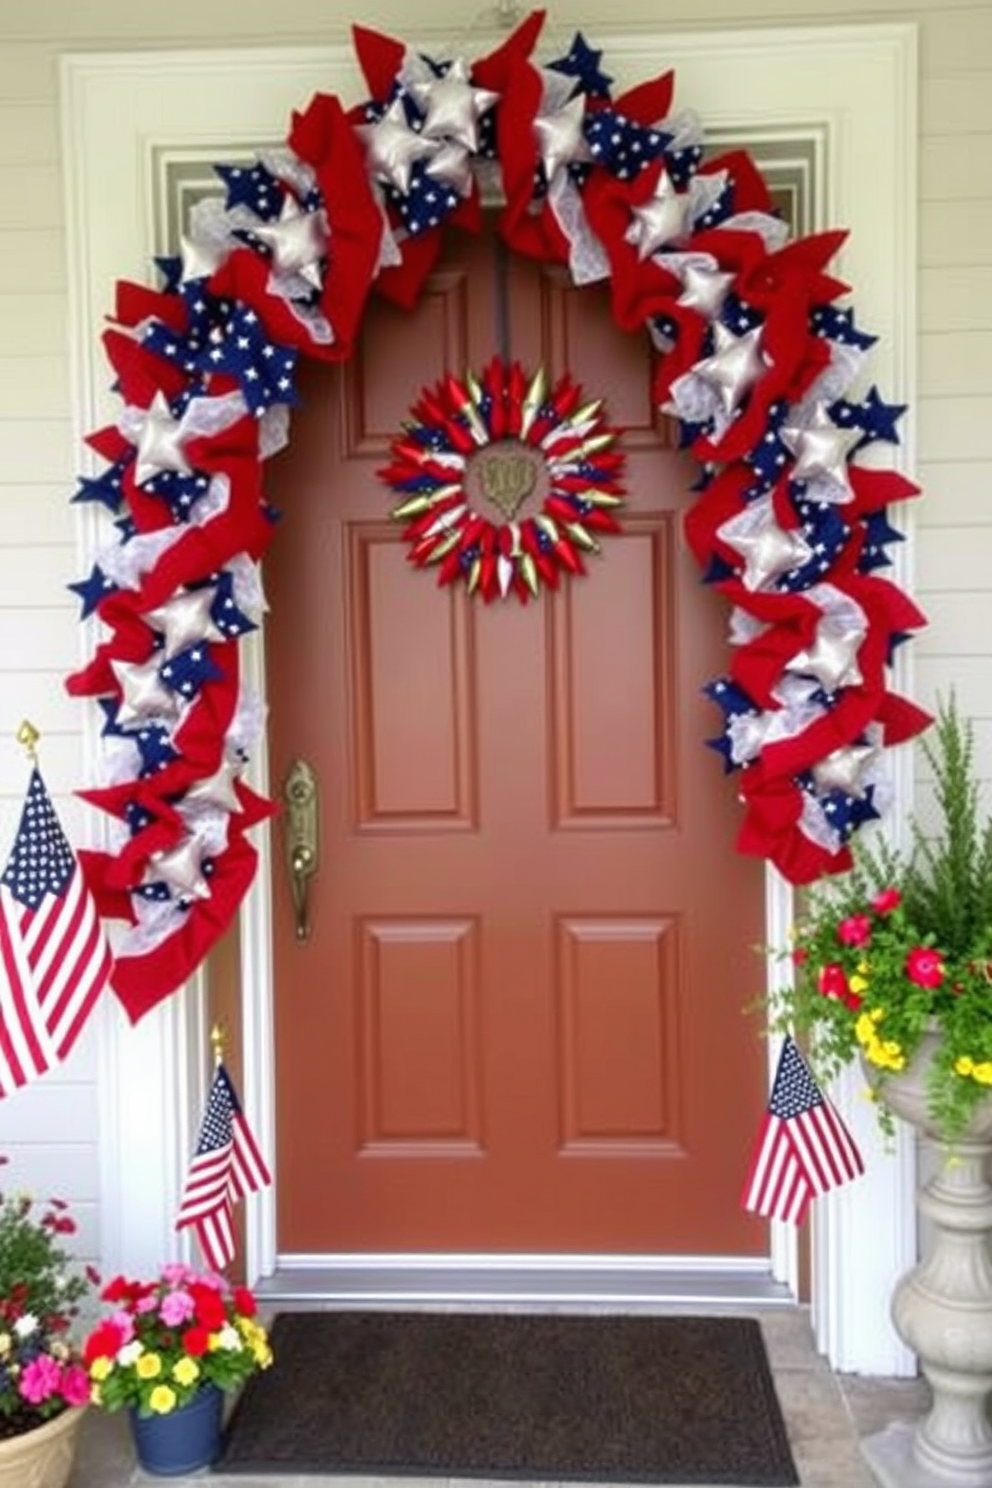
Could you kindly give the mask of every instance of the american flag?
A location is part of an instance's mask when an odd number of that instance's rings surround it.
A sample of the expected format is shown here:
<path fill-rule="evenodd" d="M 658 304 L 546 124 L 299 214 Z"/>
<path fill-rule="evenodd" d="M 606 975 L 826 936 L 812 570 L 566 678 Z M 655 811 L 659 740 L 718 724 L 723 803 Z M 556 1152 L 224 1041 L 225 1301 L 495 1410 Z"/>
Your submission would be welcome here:
<path fill-rule="evenodd" d="M 746 1182 L 742 1203 L 744 1208 L 760 1215 L 800 1224 L 811 1199 L 858 1177 L 865 1170 L 861 1155 L 837 1112 L 817 1086 L 798 1047 L 790 1036 L 785 1036 L 771 1094 Z"/>
<path fill-rule="evenodd" d="M 193 1226 L 207 1263 L 216 1271 L 222 1271 L 234 1258 L 235 1249 L 231 1207 L 235 1199 L 260 1190 L 271 1182 L 270 1174 L 243 1113 L 233 1085 L 222 1063 L 217 1063 L 195 1153 L 190 1166 L 176 1224 L 177 1230 Z"/>
<path fill-rule="evenodd" d="M 0 1097 L 39 1077 L 68 1056 L 111 973 L 113 963 L 108 941 L 70 844 L 64 834 L 38 768 L 33 768 L 14 846 L 0 882 Z"/>

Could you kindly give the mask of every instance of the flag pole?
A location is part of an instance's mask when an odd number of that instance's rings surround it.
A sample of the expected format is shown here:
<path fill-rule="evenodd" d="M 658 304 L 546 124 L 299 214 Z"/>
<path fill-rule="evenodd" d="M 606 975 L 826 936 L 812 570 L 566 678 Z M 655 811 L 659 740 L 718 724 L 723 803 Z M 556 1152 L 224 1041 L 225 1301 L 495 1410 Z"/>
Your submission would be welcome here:
<path fill-rule="evenodd" d="M 224 1034 L 222 1026 L 217 1022 L 211 1027 L 210 1039 L 214 1055 L 215 1067 L 219 1067 L 223 1062 Z"/>
<path fill-rule="evenodd" d="M 40 738 L 40 731 L 26 718 L 19 726 L 16 736 L 17 740 L 25 749 L 33 765 L 38 765 L 37 745 Z"/>

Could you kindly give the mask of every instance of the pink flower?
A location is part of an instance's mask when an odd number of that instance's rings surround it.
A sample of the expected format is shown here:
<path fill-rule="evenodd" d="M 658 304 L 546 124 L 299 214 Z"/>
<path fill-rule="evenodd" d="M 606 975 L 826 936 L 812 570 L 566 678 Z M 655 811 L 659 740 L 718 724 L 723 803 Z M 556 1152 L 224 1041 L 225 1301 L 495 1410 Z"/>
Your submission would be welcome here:
<path fill-rule="evenodd" d="M 853 947 L 862 948 L 869 943 L 871 936 L 871 922 L 868 916 L 862 912 L 851 916 L 840 922 L 837 929 L 837 938 L 842 944 Z"/>
<path fill-rule="evenodd" d="M 88 1404 L 90 1397 L 90 1382 L 86 1371 L 78 1365 L 69 1365 L 64 1369 L 61 1386 L 62 1395 L 69 1406 L 76 1406 Z"/>
<path fill-rule="evenodd" d="M 170 1327 L 176 1327 L 193 1315 L 195 1308 L 193 1299 L 186 1290 L 176 1289 L 166 1294 L 163 1299 L 159 1314 L 163 1323 Z"/>
<path fill-rule="evenodd" d="M 871 901 L 871 908 L 878 914 L 889 914 L 902 903 L 902 893 L 897 887 L 889 887 L 879 892 Z"/>
<path fill-rule="evenodd" d="M 48 1355 L 39 1355 L 23 1367 L 18 1384 L 19 1391 L 23 1398 L 33 1405 L 39 1405 L 53 1395 L 58 1394 L 62 1378 L 62 1367 Z"/>
<path fill-rule="evenodd" d="M 842 966 L 837 963 L 830 963 L 819 968 L 817 984 L 819 992 L 826 997 L 845 998 L 848 991 L 848 984 L 846 975 Z"/>
<path fill-rule="evenodd" d="M 111 1323 L 119 1329 L 121 1346 L 131 1341 L 135 1333 L 133 1318 L 129 1312 L 122 1310 L 117 1310 L 112 1314 Z"/>
<path fill-rule="evenodd" d="M 919 946 L 912 949 L 906 957 L 905 969 L 908 979 L 918 986 L 931 990 L 938 988 L 943 983 L 945 972 L 943 960 L 940 951 L 931 948 Z"/>
<path fill-rule="evenodd" d="M 135 1310 L 139 1315 L 151 1313 L 155 1312 L 158 1306 L 158 1299 L 153 1293 L 140 1298 L 137 1302 Z"/>

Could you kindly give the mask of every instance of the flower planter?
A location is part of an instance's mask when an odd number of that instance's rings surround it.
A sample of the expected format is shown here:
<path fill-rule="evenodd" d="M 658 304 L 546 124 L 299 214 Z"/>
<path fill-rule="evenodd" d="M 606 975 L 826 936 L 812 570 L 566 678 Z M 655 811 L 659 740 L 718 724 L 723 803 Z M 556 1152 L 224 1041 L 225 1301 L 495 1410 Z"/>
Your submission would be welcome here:
<path fill-rule="evenodd" d="M 68 1408 L 50 1420 L 31 1430 L 15 1437 L 0 1439 L 0 1483 L 5 1488 L 65 1488 L 74 1460 L 79 1427 L 88 1407 Z"/>
<path fill-rule="evenodd" d="M 147 1472 L 162 1476 L 179 1476 L 211 1465 L 218 1455 L 220 1448 L 224 1395 L 217 1387 L 208 1384 L 202 1387 L 187 1404 L 165 1414 L 142 1416 L 132 1410 L 130 1414 L 131 1427 L 139 1464 Z"/>
<path fill-rule="evenodd" d="M 890 1109 L 936 1143 L 937 1170 L 918 1196 L 918 1208 L 932 1225 L 933 1239 L 924 1258 L 897 1284 L 892 1301 L 892 1318 L 899 1335 L 916 1353 L 933 1393 L 933 1409 L 917 1426 L 895 1423 L 864 1443 L 864 1452 L 878 1480 L 888 1488 L 985 1488 L 992 1483 L 992 1433 L 987 1406 L 992 1390 L 992 1190 L 988 1178 L 992 1144 L 992 1095 L 977 1107 L 963 1135 L 950 1146 L 937 1140 L 927 1111 L 926 1074 L 940 1035 L 929 1032 L 905 1071 L 887 1076 L 879 1096 Z"/>

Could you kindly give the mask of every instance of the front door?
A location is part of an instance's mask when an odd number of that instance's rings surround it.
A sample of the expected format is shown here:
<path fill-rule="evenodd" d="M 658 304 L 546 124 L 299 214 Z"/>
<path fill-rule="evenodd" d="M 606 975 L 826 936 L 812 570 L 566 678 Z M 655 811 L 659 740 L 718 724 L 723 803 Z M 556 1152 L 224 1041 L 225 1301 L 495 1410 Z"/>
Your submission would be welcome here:
<path fill-rule="evenodd" d="M 725 668 L 726 612 L 701 583 L 679 534 L 693 473 L 651 408 L 649 344 L 614 328 L 605 288 L 576 289 L 561 272 L 506 255 L 494 236 L 454 237 L 415 312 L 372 304 L 357 354 L 346 368 L 309 370 L 289 449 L 270 463 L 268 496 L 285 515 L 267 564 L 271 777 L 277 790 L 299 757 L 319 781 L 320 866 L 310 892 L 308 939 L 298 939 L 277 823 L 274 863 L 279 1253 L 498 1251 L 739 1255 L 767 1250 L 765 1228 L 740 1210 L 740 1192 L 765 1093 L 764 1051 L 756 1022 L 741 1011 L 762 983 L 763 875 L 760 863 L 734 854 L 734 794 L 703 742 L 718 721 L 699 689 Z M 411 566 L 377 474 L 424 384 L 485 366 L 497 351 L 555 380 L 568 370 L 622 431 L 628 494 L 621 537 L 607 538 L 587 573 L 524 607 L 515 598 L 489 606 Z"/>

